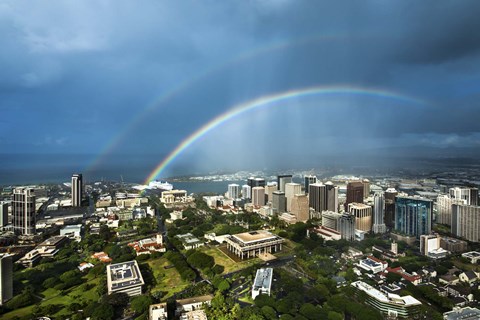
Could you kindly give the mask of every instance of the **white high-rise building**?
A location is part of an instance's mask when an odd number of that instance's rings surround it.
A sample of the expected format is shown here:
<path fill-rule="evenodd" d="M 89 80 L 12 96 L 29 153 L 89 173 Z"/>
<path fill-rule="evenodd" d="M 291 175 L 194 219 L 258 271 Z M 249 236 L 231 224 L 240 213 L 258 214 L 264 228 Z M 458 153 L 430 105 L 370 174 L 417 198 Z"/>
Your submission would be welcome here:
<path fill-rule="evenodd" d="M 9 253 L 0 254 L 0 305 L 2 305 L 13 297 L 13 266 L 12 257 Z"/>
<path fill-rule="evenodd" d="M 240 198 L 241 193 L 240 190 L 240 186 L 237 184 L 229 184 L 228 187 L 228 197 L 232 199 L 236 199 Z"/>
<path fill-rule="evenodd" d="M 301 189 L 301 185 L 297 183 L 287 183 L 285 184 L 285 188 L 286 206 L 287 212 L 291 212 L 291 202 L 293 198 L 296 194 L 302 194 Z"/>
<path fill-rule="evenodd" d="M 309 176 L 304 176 L 304 183 L 305 193 L 309 194 L 309 185 L 312 184 L 317 183 L 317 177 L 313 175 L 307 175 Z"/>
<path fill-rule="evenodd" d="M 473 242 L 480 242 L 480 206 L 457 205 L 455 203 L 452 207 L 452 221 L 451 232 L 457 236 Z"/>
<path fill-rule="evenodd" d="M 83 193 L 83 181 L 82 174 L 74 174 L 72 177 L 71 184 L 72 207 L 80 207 L 81 205 Z"/>
<path fill-rule="evenodd" d="M 18 234 L 27 235 L 34 235 L 36 230 L 35 228 L 36 224 L 35 191 L 33 187 L 20 187 L 14 189 L 13 196 L 12 206 L 13 222 L 14 231 Z"/>
<path fill-rule="evenodd" d="M 376 193 L 374 197 L 374 211 L 373 232 L 376 233 L 385 233 L 386 231 L 386 226 L 384 222 L 385 208 L 385 200 L 384 195 L 380 193 Z"/>
<path fill-rule="evenodd" d="M 253 205 L 258 207 L 266 205 L 265 204 L 265 188 L 263 187 L 255 187 L 253 188 L 252 189 L 252 203 Z"/>
<path fill-rule="evenodd" d="M 248 185 L 243 185 L 242 188 L 242 198 L 245 199 L 251 199 L 251 187 Z"/>
<path fill-rule="evenodd" d="M 452 222 L 452 204 L 463 205 L 467 205 L 467 199 L 457 199 L 453 198 L 448 195 L 440 195 L 437 197 L 436 206 L 437 211 L 436 214 L 436 222 L 441 224 L 445 224 L 451 226 Z"/>
<path fill-rule="evenodd" d="M 450 196 L 455 199 L 459 199 L 466 200 L 468 206 L 469 205 L 477 206 L 478 204 L 478 197 L 479 193 L 477 188 L 457 187 L 453 188 L 450 188 L 449 191 Z"/>

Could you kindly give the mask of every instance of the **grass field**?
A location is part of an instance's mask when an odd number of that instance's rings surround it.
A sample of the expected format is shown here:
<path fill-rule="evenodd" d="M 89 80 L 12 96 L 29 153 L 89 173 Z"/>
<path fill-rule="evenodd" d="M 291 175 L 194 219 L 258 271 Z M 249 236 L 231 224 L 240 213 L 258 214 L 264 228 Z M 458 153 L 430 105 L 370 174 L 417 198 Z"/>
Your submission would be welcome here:
<path fill-rule="evenodd" d="M 215 261 L 215 263 L 224 266 L 224 270 L 223 274 L 225 274 L 236 271 L 241 270 L 250 266 L 257 263 L 261 262 L 260 258 L 256 258 L 239 262 L 233 260 L 220 250 L 216 247 L 211 247 L 205 246 L 198 249 L 198 250 L 203 252 L 213 257 Z"/>
<path fill-rule="evenodd" d="M 162 257 L 157 259 L 147 261 L 152 270 L 157 283 L 155 287 L 152 289 L 152 293 L 160 291 L 167 292 L 162 298 L 163 299 L 170 297 L 174 294 L 181 291 L 187 287 L 190 283 L 183 280 L 177 270 L 173 268 L 166 269 L 163 267 L 171 265 L 167 259 Z"/>

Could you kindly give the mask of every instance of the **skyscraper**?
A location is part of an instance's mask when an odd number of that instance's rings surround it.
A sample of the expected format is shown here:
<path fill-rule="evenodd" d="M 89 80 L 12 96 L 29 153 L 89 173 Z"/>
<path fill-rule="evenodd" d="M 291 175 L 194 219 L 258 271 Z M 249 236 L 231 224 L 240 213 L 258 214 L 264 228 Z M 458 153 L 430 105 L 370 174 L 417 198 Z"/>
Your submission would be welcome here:
<path fill-rule="evenodd" d="M 462 205 L 452 204 L 452 224 L 451 229 L 452 233 L 469 241 L 476 242 L 480 242 L 480 206 Z"/>
<path fill-rule="evenodd" d="M 313 175 L 309 175 L 304 177 L 304 183 L 305 193 L 309 194 L 309 185 L 312 184 L 317 183 L 317 177 Z"/>
<path fill-rule="evenodd" d="M 276 182 L 268 182 L 266 186 L 265 185 L 265 190 L 266 200 L 267 202 L 271 202 L 273 197 L 273 192 L 277 191 L 277 186 Z"/>
<path fill-rule="evenodd" d="M 342 216 L 342 214 L 340 213 L 335 212 L 331 211 L 323 211 L 321 215 L 322 217 L 322 226 L 330 228 L 338 231 L 339 227 L 339 220 Z"/>
<path fill-rule="evenodd" d="M 291 212 L 291 201 L 296 194 L 301 194 L 301 185 L 297 183 L 287 183 L 285 184 L 285 188 L 286 206 L 287 212 Z"/>
<path fill-rule="evenodd" d="M 347 193 L 345 205 L 345 210 L 348 211 L 348 204 L 351 203 L 363 203 L 364 197 L 364 186 L 363 182 L 359 181 L 352 181 L 354 182 L 349 182 L 347 185 Z"/>
<path fill-rule="evenodd" d="M 407 235 L 415 236 L 419 239 L 420 235 L 431 234 L 433 215 L 432 210 L 433 205 L 431 200 L 418 197 L 398 196 L 396 197 L 395 212 L 395 230 Z"/>
<path fill-rule="evenodd" d="M 251 199 L 251 187 L 248 185 L 243 185 L 242 188 L 242 198 L 248 200 L 246 199 Z"/>
<path fill-rule="evenodd" d="M 274 191 L 272 195 L 272 208 L 274 213 L 282 213 L 286 212 L 286 202 L 285 193 L 281 191 Z"/>
<path fill-rule="evenodd" d="M 451 226 L 452 224 L 452 204 L 463 205 L 467 205 L 467 199 L 458 199 L 452 198 L 448 195 L 440 195 L 437 197 L 436 206 L 437 210 L 436 217 L 436 222 L 441 224 L 445 224 Z"/>
<path fill-rule="evenodd" d="M 279 191 L 285 192 L 285 184 L 287 183 L 291 183 L 292 181 L 292 175 L 281 175 L 277 176 L 277 187 Z"/>
<path fill-rule="evenodd" d="M 255 206 L 264 206 L 265 204 L 265 188 L 263 187 L 253 187 L 252 190 L 252 204 Z"/>
<path fill-rule="evenodd" d="M 364 199 L 369 197 L 370 193 L 370 183 L 369 179 L 363 179 L 362 182 L 364 186 L 364 196 L 363 194 Z"/>
<path fill-rule="evenodd" d="M 6 202 L 0 201 L 0 228 L 6 226 L 8 223 L 8 203 Z"/>
<path fill-rule="evenodd" d="M 298 221 L 302 222 L 306 222 L 309 218 L 309 208 L 308 199 L 307 195 L 303 194 L 295 194 L 291 202 L 291 213 L 296 216 L 297 220 Z"/>
<path fill-rule="evenodd" d="M 72 177 L 71 184 L 72 207 L 80 207 L 81 205 L 83 193 L 83 181 L 82 174 L 74 174 Z"/>
<path fill-rule="evenodd" d="M 468 206 L 469 205 L 478 206 L 478 197 L 479 193 L 477 188 L 460 187 L 456 187 L 454 188 L 450 188 L 449 191 L 450 196 L 455 199 L 459 199 L 466 200 Z"/>
<path fill-rule="evenodd" d="M 12 256 L 7 253 L 2 253 L 4 254 L 0 254 L 0 305 L 2 305 L 13 297 L 13 267 Z"/>
<path fill-rule="evenodd" d="M 327 198 L 326 196 L 327 202 L 326 207 L 328 211 L 338 212 L 339 208 L 338 193 L 338 187 L 334 185 L 333 184 L 333 183 L 329 181 L 325 182 Z"/>
<path fill-rule="evenodd" d="M 233 199 L 237 199 L 240 198 L 240 186 L 237 184 L 229 184 L 228 187 L 228 194 L 229 198 Z"/>
<path fill-rule="evenodd" d="M 361 203 L 349 203 L 348 208 L 348 212 L 355 216 L 355 229 L 361 230 L 366 232 L 370 232 L 372 228 L 372 207 L 368 205 Z"/>
<path fill-rule="evenodd" d="M 252 190 L 255 187 L 265 187 L 265 179 L 261 178 L 251 177 L 247 179 L 247 185 L 249 185 Z"/>
<path fill-rule="evenodd" d="M 384 222 L 385 206 L 385 200 L 384 195 L 380 193 L 376 193 L 374 197 L 374 207 L 373 232 L 376 233 L 385 233 L 386 231 L 386 226 Z"/>
<path fill-rule="evenodd" d="M 399 193 L 393 188 L 389 188 L 385 191 L 384 195 L 385 199 L 385 222 L 386 226 L 390 229 L 394 228 L 395 224 L 395 203 L 396 197 Z"/>
<path fill-rule="evenodd" d="M 327 189 L 325 185 L 321 183 L 313 183 L 309 185 L 309 206 L 314 209 L 315 212 L 319 212 L 320 213 L 323 211 L 327 210 Z"/>
<path fill-rule="evenodd" d="M 35 203 L 35 193 L 34 188 L 28 187 L 20 187 L 14 189 L 13 196 L 12 207 L 13 221 L 13 225 L 15 233 L 25 235 L 34 235 L 36 230 L 35 229 L 36 221 L 35 210 L 36 212 Z"/>
<path fill-rule="evenodd" d="M 344 213 L 340 218 L 338 221 L 338 230 L 341 234 L 342 239 L 346 239 L 348 241 L 354 241 L 355 239 L 355 216 L 349 213 Z"/>

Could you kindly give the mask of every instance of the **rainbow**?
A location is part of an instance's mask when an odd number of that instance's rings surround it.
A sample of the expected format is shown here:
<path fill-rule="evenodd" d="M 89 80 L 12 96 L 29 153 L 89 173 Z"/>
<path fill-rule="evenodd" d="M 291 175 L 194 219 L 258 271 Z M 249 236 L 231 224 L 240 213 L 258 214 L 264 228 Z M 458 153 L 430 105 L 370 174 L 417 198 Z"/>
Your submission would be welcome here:
<path fill-rule="evenodd" d="M 282 102 L 296 98 L 311 96 L 334 95 L 344 94 L 353 95 L 368 96 L 383 99 L 392 99 L 402 103 L 420 105 L 426 105 L 425 101 L 420 100 L 384 90 L 374 89 L 368 89 L 359 87 L 339 86 L 319 86 L 306 88 L 291 90 L 262 97 L 239 104 L 230 109 L 226 112 L 216 117 L 201 127 L 186 138 L 160 162 L 148 176 L 144 183 L 147 184 L 160 175 L 166 167 L 176 159 L 181 153 L 204 135 L 232 119 L 240 115 L 255 109 L 271 106 L 275 103 Z"/>
<path fill-rule="evenodd" d="M 232 66 L 254 58 L 261 55 L 269 53 L 273 51 L 282 50 L 293 46 L 302 45 L 323 41 L 343 39 L 344 35 L 315 35 L 293 40 L 289 40 L 275 41 L 254 49 L 245 51 L 234 57 L 207 69 L 190 78 L 189 78 L 170 89 L 165 91 L 162 95 L 158 96 L 141 111 L 134 116 L 126 126 L 110 140 L 104 146 L 97 156 L 88 164 L 84 171 L 88 171 L 92 170 L 102 162 L 105 156 L 109 154 L 119 146 L 126 136 L 154 111 L 194 85 Z"/>

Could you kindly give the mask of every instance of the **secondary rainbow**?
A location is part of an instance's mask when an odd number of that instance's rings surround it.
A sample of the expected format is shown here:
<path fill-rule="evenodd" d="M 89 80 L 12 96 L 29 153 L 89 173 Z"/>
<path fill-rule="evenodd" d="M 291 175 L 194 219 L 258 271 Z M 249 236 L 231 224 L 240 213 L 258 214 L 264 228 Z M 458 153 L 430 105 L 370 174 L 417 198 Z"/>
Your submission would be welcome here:
<path fill-rule="evenodd" d="M 291 90 L 262 97 L 239 104 L 235 106 L 228 111 L 216 117 L 201 127 L 186 138 L 158 164 L 148 176 L 144 183 L 147 184 L 159 176 L 168 165 L 186 149 L 207 133 L 223 124 L 231 119 L 254 109 L 271 106 L 275 103 L 282 102 L 292 99 L 309 96 L 334 95 L 340 95 L 342 94 L 368 96 L 383 99 L 391 99 L 411 105 L 426 105 L 424 101 L 384 90 L 374 89 L 368 89 L 359 87 L 337 86 L 329 87 L 321 86 Z"/>

